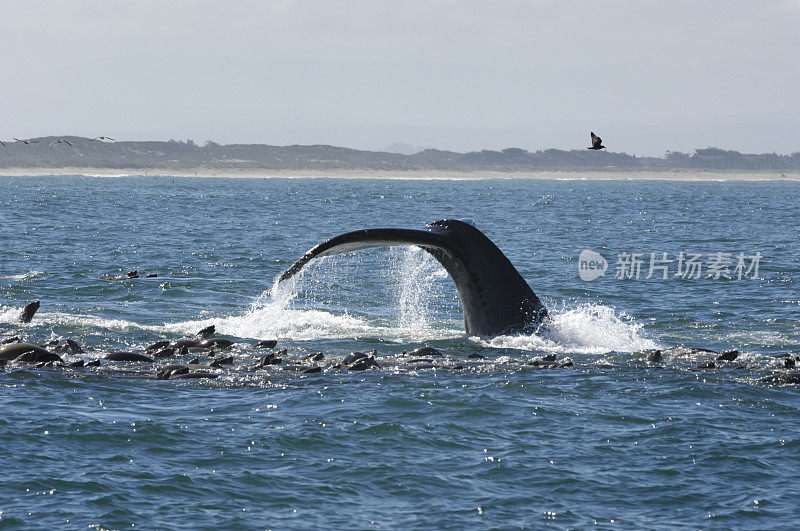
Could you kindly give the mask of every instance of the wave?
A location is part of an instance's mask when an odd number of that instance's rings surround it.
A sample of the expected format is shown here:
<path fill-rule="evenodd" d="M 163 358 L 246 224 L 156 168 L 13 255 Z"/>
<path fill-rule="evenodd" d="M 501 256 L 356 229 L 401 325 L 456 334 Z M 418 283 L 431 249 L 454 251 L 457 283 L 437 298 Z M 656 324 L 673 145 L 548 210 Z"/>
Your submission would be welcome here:
<path fill-rule="evenodd" d="M 45 274 L 46 273 L 42 271 L 33 270 L 28 272 L 14 275 L 0 276 L 0 279 L 6 279 L 19 282 L 20 281 L 25 281 L 37 278 Z"/>

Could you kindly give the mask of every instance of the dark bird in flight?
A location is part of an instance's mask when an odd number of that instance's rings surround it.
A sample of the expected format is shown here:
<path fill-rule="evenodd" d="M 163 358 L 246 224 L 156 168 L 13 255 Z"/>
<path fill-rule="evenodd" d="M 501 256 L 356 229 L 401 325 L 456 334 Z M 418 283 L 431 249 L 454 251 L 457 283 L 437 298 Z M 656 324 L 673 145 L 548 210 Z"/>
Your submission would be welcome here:
<path fill-rule="evenodd" d="M 0 140 L 0 144 L 4 147 L 6 147 L 5 143 L 4 142 Z"/>
<path fill-rule="evenodd" d="M 598 136 L 596 135 L 592 132 L 590 132 L 592 142 L 592 146 L 587 149 L 596 150 L 605 149 L 605 146 L 602 145 L 602 139 Z"/>
<path fill-rule="evenodd" d="M 33 143 L 37 143 L 40 141 L 38 140 L 33 140 L 27 139 L 29 140 L 18 139 L 14 137 L 14 140 L 18 142 L 22 142 L 27 145 Z"/>
<path fill-rule="evenodd" d="M 112 141 L 116 141 L 116 140 L 110 137 L 104 136 L 100 136 L 90 139 L 90 141 L 99 140 L 97 139 L 101 140 L 106 141 L 104 140 Z"/>
<path fill-rule="evenodd" d="M 65 143 L 71 147 L 72 147 L 72 144 L 68 141 L 64 139 L 58 139 L 56 140 L 49 145 L 51 146 L 55 146 L 53 145 L 58 144 Z"/>

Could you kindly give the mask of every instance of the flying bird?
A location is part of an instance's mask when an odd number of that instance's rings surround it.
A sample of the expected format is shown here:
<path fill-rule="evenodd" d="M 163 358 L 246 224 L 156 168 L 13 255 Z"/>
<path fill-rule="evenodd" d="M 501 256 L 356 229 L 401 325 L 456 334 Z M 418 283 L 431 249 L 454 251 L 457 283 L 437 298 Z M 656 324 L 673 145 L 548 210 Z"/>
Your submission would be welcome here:
<path fill-rule="evenodd" d="M 38 140 L 33 140 L 27 139 L 29 140 L 18 139 L 14 137 L 14 140 L 18 142 L 22 142 L 27 145 L 33 143 L 37 143 L 40 141 Z"/>
<path fill-rule="evenodd" d="M 65 143 L 71 147 L 72 147 L 72 144 L 68 141 L 64 139 L 58 139 L 51 143 L 50 142 L 50 146 L 54 146 L 56 144 Z"/>
<path fill-rule="evenodd" d="M 2 141 L 0 139 L 0 144 L 4 147 L 6 147 L 6 144 Z"/>
<path fill-rule="evenodd" d="M 602 145 L 602 139 L 598 136 L 596 135 L 592 132 L 590 132 L 592 142 L 592 146 L 587 149 L 596 150 L 605 149 L 605 146 Z"/>
<path fill-rule="evenodd" d="M 90 139 L 90 141 L 99 140 L 97 139 L 101 140 L 106 141 L 104 140 L 112 141 L 116 141 L 116 140 L 110 137 L 104 136 L 100 136 Z"/>

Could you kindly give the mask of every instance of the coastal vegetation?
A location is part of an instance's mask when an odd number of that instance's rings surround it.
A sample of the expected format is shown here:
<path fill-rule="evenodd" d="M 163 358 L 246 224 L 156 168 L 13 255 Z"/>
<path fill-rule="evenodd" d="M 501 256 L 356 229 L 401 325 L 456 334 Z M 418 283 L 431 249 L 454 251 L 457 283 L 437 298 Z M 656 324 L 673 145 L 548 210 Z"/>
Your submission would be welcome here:
<path fill-rule="evenodd" d="M 5 141 L 5 147 L 0 147 L 0 168 L 128 168 L 182 170 L 203 168 L 225 170 L 380 170 L 400 171 L 431 170 L 480 171 L 594 170 L 644 170 L 648 171 L 701 170 L 790 171 L 800 170 L 800 152 L 789 154 L 766 153 L 750 154 L 710 147 L 687 153 L 668 151 L 664 157 L 645 157 L 606 151 L 544 149 L 533 152 L 511 147 L 500 151 L 486 150 L 463 153 L 433 149 L 426 149 L 413 154 L 358 150 L 327 145 L 301 145 L 277 146 L 258 144 L 220 144 L 209 140 L 200 145 L 191 140 L 147 141 L 125 141 L 111 142 L 73 136 L 31 138 L 29 143 Z M 69 142 L 58 143 L 58 138 Z"/>

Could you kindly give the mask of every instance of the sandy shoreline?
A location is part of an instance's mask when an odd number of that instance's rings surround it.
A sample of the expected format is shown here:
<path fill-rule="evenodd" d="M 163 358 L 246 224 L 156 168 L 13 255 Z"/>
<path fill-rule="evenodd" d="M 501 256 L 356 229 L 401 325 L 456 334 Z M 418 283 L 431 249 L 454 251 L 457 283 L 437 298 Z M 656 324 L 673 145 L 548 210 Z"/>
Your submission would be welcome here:
<path fill-rule="evenodd" d="M 711 171 L 689 170 L 654 171 L 540 171 L 518 172 L 423 170 L 403 171 L 361 170 L 229 170 L 202 168 L 177 170 L 149 169 L 123 169 L 66 167 L 62 168 L 0 168 L 0 176 L 65 176 L 114 177 L 141 176 L 151 177 L 256 178 L 325 178 L 372 179 L 449 180 L 514 179 L 579 180 L 663 180 L 686 181 L 770 181 L 777 180 L 800 181 L 800 172 L 760 171 Z"/>

